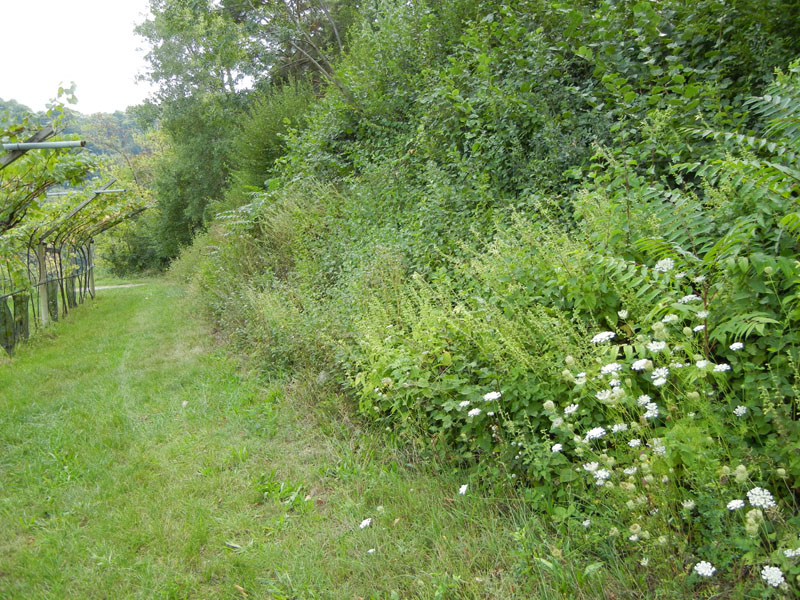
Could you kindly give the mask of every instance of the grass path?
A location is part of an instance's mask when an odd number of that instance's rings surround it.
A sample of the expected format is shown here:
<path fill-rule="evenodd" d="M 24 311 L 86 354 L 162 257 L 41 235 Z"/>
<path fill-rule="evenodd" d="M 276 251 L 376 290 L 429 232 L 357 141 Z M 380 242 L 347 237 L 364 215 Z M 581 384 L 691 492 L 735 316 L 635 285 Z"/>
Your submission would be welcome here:
<path fill-rule="evenodd" d="M 188 306 L 182 287 L 154 279 L 142 287 L 106 290 L 34 342 L 20 348 L 13 361 L 0 362 L 0 599 L 174 598 L 299 598 L 527 598 L 527 573 L 512 568 L 514 542 L 511 533 L 521 516 L 509 509 L 501 519 L 495 506 L 477 494 L 457 495 L 462 476 L 415 464 L 352 425 L 338 399 L 312 382 L 268 385 L 245 373 L 222 350 L 212 348 L 213 337 Z M 369 517 L 372 525 L 361 530 L 359 523 Z"/>

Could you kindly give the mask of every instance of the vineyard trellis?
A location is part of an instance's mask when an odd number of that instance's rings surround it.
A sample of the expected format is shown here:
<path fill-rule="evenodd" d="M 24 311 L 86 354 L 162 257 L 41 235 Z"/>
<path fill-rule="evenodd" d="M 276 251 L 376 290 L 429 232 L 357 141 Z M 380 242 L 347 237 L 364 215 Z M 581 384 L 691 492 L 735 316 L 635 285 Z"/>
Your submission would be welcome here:
<path fill-rule="evenodd" d="M 0 345 L 7 353 L 12 353 L 16 344 L 30 336 L 31 326 L 42 327 L 64 316 L 88 298 L 95 298 L 94 273 L 94 238 L 146 209 L 141 200 L 123 196 L 123 200 L 117 200 L 112 196 L 126 193 L 125 189 L 110 190 L 115 178 L 99 188 L 88 192 L 74 189 L 50 196 L 67 196 L 63 201 L 47 203 L 45 194 L 53 185 L 66 184 L 72 186 L 81 181 L 98 166 L 95 160 L 59 160 L 51 154 L 48 159 L 29 161 L 8 178 L 0 177 Z M 47 142 L 55 133 L 54 127 L 48 124 L 23 141 L 2 143 L 7 153 L 0 155 L 0 172 L 33 149 L 56 150 L 85 147 L 84 141 Z M 5 131 L 4 141 L 25 131 L 23 127 Z"/>

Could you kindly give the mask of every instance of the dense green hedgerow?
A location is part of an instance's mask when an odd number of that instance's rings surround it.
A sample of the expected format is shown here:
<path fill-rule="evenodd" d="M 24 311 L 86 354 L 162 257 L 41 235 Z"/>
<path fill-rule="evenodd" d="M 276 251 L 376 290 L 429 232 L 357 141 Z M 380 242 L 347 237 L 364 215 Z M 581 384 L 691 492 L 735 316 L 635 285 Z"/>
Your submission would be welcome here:
<path fill-rule="evenodd" d="M 224 215 L 184 260 L 218 323 L 270 374 L 310 368 L 347 390 L 364 419 L 473 471 L 475 483 L 487 489 L 523 485 L 532 504 L 584 545 L 583 555 L 594 561 L 622 561 L 646 594 L 757 597 L 797 593 L 798 587 L 798 373 L 800 270 L 796 232 L 800 129 L 796 128 L 800 67 L 791 61 L 800 50 L 787 15 L 797 3 L 720 2 L 481 2 L 451 1 L 432 5 L 384 1 L 368 8 L 335 75 L 338 82 L 311 109 L 304 128 L 289 130 L 272 188 Z M 533 571 L 537 536 L 529 530 L 519 532 L 520 568 Z M 557 578 L 554 556 L 544 566 Z"/>

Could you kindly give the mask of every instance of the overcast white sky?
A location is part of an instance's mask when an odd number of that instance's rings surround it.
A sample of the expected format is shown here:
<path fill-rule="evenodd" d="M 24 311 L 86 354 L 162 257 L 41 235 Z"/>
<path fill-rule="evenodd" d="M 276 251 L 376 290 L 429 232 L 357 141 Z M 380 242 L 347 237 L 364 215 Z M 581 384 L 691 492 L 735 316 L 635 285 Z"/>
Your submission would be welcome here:
<path fill-rule="evenodd" d="M 75 81 L 78 103 L 74 108 L 84 113 L 113 112 L 139 103 L 149 95 L 149 88 L 144 84 L 135 82 L 136 75 L 145 70 L 144 53 L 145 41 L 134 34 L 133 27 L 143 21 L 148 12 L 149 0 L 0 0 L 0 50 L 0 98 L 17 100 L 35 110 L 42 110 L 47 102 L 56 96 L 60 84 L 68 86 Z"/>

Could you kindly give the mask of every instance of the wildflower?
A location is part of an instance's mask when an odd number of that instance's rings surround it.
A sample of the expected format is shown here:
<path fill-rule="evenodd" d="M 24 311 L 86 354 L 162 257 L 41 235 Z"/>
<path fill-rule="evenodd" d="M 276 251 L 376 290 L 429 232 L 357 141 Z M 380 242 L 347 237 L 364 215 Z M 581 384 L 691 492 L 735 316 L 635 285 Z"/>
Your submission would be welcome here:
<path fill-rule="evenodd" d="M 736 468 L 734 473 L 735 479 L 738 483 L 744 483 L 748 478 L 748 473 L 747 469 L 744 465 L 740 464 Z"/>
<path fill-rule="evenodd" d="M 564 414 L 567 415 L 571 414 L 577 411 L 579 407 L 579 405 L 574 403 L 569 405 L 564 409 Z"/>
<path fill-rule="evenodd" d="M 643 557 L 639 562 L 639 564 L 643 567 L 647 567 L 649 563 L 649 558 L 647 557 Z"/>
<path fill-rule="evenodd" d="M 620 380 L 618 378 L 614 378 L 609 381 L 609 386 L 613 388 L 618 388 L 621 384 Z"/>
<path fill-rule="evenodd" d="M 602 390 L 596 394 L 596 398 L 601 401 L 605 401 L 608 400 L 611 396 L 611 390 Z"/>
<path fill-rule="evenodd" d="M 661 322 L 665 324 L 676 322 L 680 319 L 679 318 L 678 315 L 672 314 L 668 314 L 662 318 Z"/>
<path fill-rule="evenodd" d="M 460 408 L 464 408 L 470 405 L 470 401 L 468 400 L 467 400 L 460 402 L 459 405 Z"/>
<path fill-rule="evenodd" d="M 653 381 L 653 385 L 657 386 L 661 386 L 667 383 L 667 379 L 663 378 L 658 378 Z"/>
<path fill-rule="evenodd" d="M 605 481 L 610 478 L 611 472 L 607 469 L 600 469 L 595 471 L 593 475 L 594 475 L 597 485 L 604 485 Z"/>
<path fill-rule="evenodd" d="M 699 284 L 705 281 L 706 279 L 705 275 L 700 275 L 695 277 L 691 280 L 695 283 Z"/>
<path fill-rule="evenodd" d="M 367 551 L 367 554 L 374 554 L 376 551 L 376 549 L 374 548 L 372 548 Z"/>
<path fill-rule="evenodd" d="M 674 278 L 677 280 L 684 279 L 682 278 L 686 277 L 686 273 L 683 271 L 681 271 L 674 274 Z"/>
<path fill-rule="evenodd" d="M 648 359 L 641 359 L 634 362 L 631 366 L 632 370 L 637 371 L 641 371 L 646 370 L 652 367 L 652 362 Z"/>
<path fill-rule="evenodd" d="M 625 423 L 619 423 L 612 426 L 612 433 L 617 433 L 628 430 L 628 425 Z"/>
<path fill-rule="evenodd" d="M 636 448 L 641 446 L 641 440 L 637 438 L 636 439 L 632 439 L 628 442 L 628 446 L 632 448 Z"/>
<path fill-rule="evenodd" d="M 660 341 L 651 341 L 647 346 L 648 350 L 654 353 L 660 352 L 666 348 L 666 342 Z"/>
<path fill-rule="evenodd" d="M 359 526 L 362 530 L 370 526 L 372 521 L 372 519 L 371 518 L 367 518 L 362 521 Z"/>
<path fill-rule="evenodd" d="M 761 571 L 761 577 L 767 584 L 773 587 L 777 587 L 784 583 L 784 577 L 782 571 L 778 567 L 772 566 L 764 566 Z"/>
<path fill-rule="evenodd" d="M 495 412 L 489 411 L 491 412 L 487 412 L 487 415 L 491 417 L 495 415 Z"/>
<path fill-rule="evenodd" d="M 693 294 L 690 294 L 685 296 L 678 300 L 679 305 L 680 304 L 687 304 L 693 301 L 699 300 L 700 299 L 697 295 Z"/>
<path fill-rule="evenodd" d="M 616 527 L 611 527 L 608 532 L 609 537 L 615 537 L 619 535 L 620 533 L 619 529 Z"/>
<path fill-rule="evenodd" d="M 696 362 L 696 367 L 699 369 L 703 369 L 709 365 L 709 361 L 705 360 L 700 360 Z"/>
<path fill-rule="evenodd" d="M 621 310 L 617 313 L 620 319 L 627 319 L 627 318 L 629 314 L 627 310 Z"/>
<path fill-rule="evenodd" d="M 695 501 L 690 499 L 689 499 L 682 501 L 682 507 L 686 509 L 691 511 L 696 505 Z"/>
<path fill-rule="evenodd" d="M 731 369 L 730 365 L 726 363 L 721 363 L 716 365 L 715 364 L 713 371 L 716 372 L 723 372 L 730 371 Z"/>
<path fill-rule="evenodd" d="M 784 555 L 788 558 L 793 558 L 800 557 L 800 547 L 796 549 L 788 549 L 784 550 Z"/>
<path fill-rule="evenodd" d="M 747 407 L 742 405 L 738 405 L 733 411 L 734 415 L 738 417 L 741 417 L 745 415 L 747 411 Z"/>
<path fill-rule="evenodd" d="M 666 454 L 666 447 L 663 445 L 657 445 L 652 448 L 654 454 L 662 456 Z M 662 478 L 662 482 L 666 482 L 667 480 L 666 478 Z"/>
<path fill-rule="evenodd" d="M 616 373 L 622 370 L 622 365 L 616 362 L 614 362 L 603 366 L 601 369 L 601 373 L 604 374 Z"/>
<path fill-rule="evenodd" d="M 587 519 L 583 521 L 582 524 L 584 528 L 588 528 L 591 524 L 591 520 Z"/>
<path fill-rule="evenodd" d="M 744 344 L 740 342 L 735 342 L 729 346 L 730 350 L 734 351 L 738 351 L 743 349 L 744 348 Z"/>
<path fill-rule="evenodd" d="M 743 508 L 745 505 L 744 501 L 740 499 L 734 499 L 729 502 L 726 506 L 727 506 L 728 510 L 733 511 Z"/>
<path fill-rule="evenodd" d="M 543 404 L 543 408 L 546 412 L 551 413 L 555 411 L 555 405 L 553 401 L 552 400 L 548 400 Z"/>
<path fill-rule="evenodd" d="M 551 452 L 556 453 L 561 452 L 563 448 L 562 444 L 560 443 L 555 443 L 551 448 Z"/>
<path fill-rule="evenodd" d="M 460 486 L 458 493 L 460 495 L 465 495 L 468 488 L 468 484 L 463 484 L 465 485 Z"/>
<path fill-rule="evenodd" d="M 634 466 L 626 468 L 623 472 L 627 475 L 631 476 L 633 475 L 638 471 L 638 467 Z"/>
<path fill-rule="evenodd" d="M 642 395 L 637 399 L 637 403 L 640 407 L 646 405 L 651 402 L 651 397 L 648 395 Z"/>
<path fill-rule="evenodd" d="M 708 311 L 700 311 L 695 315 L 700 319 L 706 319 L 708 316 Z"/>
<path fill-rule="evenodd" d="M 666 367 L 662 367 L 655 369 L 651 375 L 651 379 L 666 378 L 669 374 L 669 369 Z"/>
<path fill-rule="evenodd" d="M 694 566 L 694 572 L 703 577 L 711 577 L 715 573 L 716 569 L 710 562 L 706 561 L 701 561 Z"/>
<path fill-rule="evenodd" d="M 645 406 L 646 410 L 644 417 L 646 419 L 656 419 L 659 415 L 659 410 L 657 404 L 653 403 L 649 403 Z"/>
<path fill-rule="evenodd" d="M 468 416 L 470 417 L 474 417 L 479 415 L 482 411 L 478 408 L 474 408 L 468 412 Z"/>
<path fill-rule="evenodd" d="M 696 333 L 704 330 L 705 329 L 705 325 L 698 325 L 693 328 L 693 331 Z"/>
<path fill-rule="evenodd" d="M 748 511 L 745 517 L 746 521 L 745 526 L 745 531 L 750 537 L 754 537 L 758 536 L 763 519 L 763 512 L 759 509 L 753 509 Z"/>
<path fill-rule="evenodd" d="M 776 506 L 774 499 L 769 491 L 759 487 L 757 487 L 747 492 L 747 496 L 750 503 L 754 507 L 767 509 Z"/>
<path fill-rule="evenodd" d="M 668 257 L 657 262 L 653 268 L 653 271 L 658 272 L 666 273 L 674 268 L 674 261 Z"/>
<path fill-rule="evenodd" d="M 629 536 L 628 540 L 634 542 L 638 541 L 639 540 L 639 536 L 636 534 L 632 534 L 634 535 Z"/>
<path fill-rule="evenodd" d="M 591 343 L 597 344 L 602 343 L 609 341 L 614 338 L 616 334 L 614 332 L 607 331 L 599 333 L 592 338 Z"/>
<path fill-rule="evenodd" d="M 563 423 L 563 418 L 561 417 L 557 417 L 553 419 L 552 423 L 553 427 L 559 427 L 564 424 Z"/>
<path fill-rule="evenodd" d="M 484 395 L 483 398 L 484 402 L 489 402 L 501 398 L 501 394 L 502 393 L 494 391 L 496 392 L 490 392 Z"/>
<path fill-rule="evenodd" d="M 606 430 L 602 427 L 595 427 L 590 430 L 586 433 L 585 440 L 587 442 L 591 440 L 598 439 L 606 435 Z"/>
<path fill-rule="evenodd" d="M 593 473 L 594 472 L 599 468 L 599 463 L 597 462 L 589 462 L 591 463 L 586 463 L 582 466 L 585 471 Z"/>

